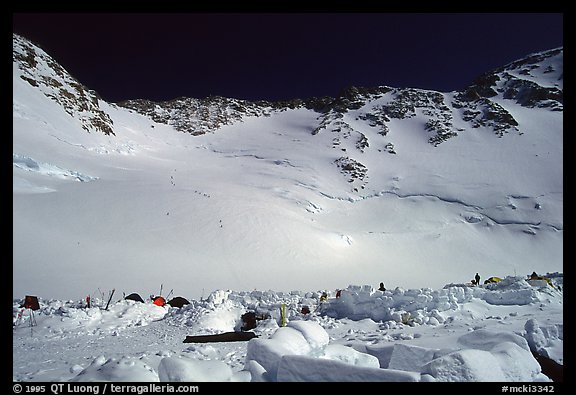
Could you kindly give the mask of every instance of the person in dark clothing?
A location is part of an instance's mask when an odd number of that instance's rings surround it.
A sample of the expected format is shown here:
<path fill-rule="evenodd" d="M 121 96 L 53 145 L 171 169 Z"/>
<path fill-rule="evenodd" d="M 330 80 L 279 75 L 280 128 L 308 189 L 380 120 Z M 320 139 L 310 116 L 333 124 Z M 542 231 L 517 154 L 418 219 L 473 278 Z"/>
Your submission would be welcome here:
<path fill-rule="evenodd" d="M 477 272 L 475 276 L 476 284 L 476 285 L 480 285 L 480 277 L 478 273 Z"/>
<path fill-rule="evenodd" d="M 378 290 L 382 291 L 382 292 L 386 291 L 386 287 L 385 289 L 384 284 L 382 281 L 380 284 L 380 286 Z"/>

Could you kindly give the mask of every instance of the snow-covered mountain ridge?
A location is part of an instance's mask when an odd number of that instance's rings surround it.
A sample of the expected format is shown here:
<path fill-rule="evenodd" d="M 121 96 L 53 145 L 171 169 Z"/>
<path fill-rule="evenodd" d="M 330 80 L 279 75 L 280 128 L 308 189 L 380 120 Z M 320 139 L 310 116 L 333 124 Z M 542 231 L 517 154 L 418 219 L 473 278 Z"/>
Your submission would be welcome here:
<path fill-rule="evenodd" d="M 74 78 L 39 47 L 14 34 L 13 66 L 14 297 L 27 292 L 52 297 L 78 297 L 110 282 L 148 294 L 163 282 L 176 289 L 190 288 L 188 295 L 224 288 L 238 289 L 270 288 L 279 290 L 333 288 L 384 281 L 408 287 L 441 286 L 446 283 L 468 281 L 477 270 L 484 276 L 562 271 L 563 217 L 562 121 L 563 103 L 563 52 L 561 48 L 535 54 L 483 75 L 463 92 L 437 92 L 412 88 L 374 87 L 345 89 L 338 97 L 271 102 L 212 97 L 204 99 L 184 98 L 158 103 L 142 99 L 108 104 Z M 60 283 L 74 284 L 64 290 Z"/>
<path fill-rule="evenodd" d="M 113 123 L 108 114 L 100 109 L 97 93 L 85 87 L 71 75 L 51 57 L 31 42 L 13 33 L 13 58 L 14 66 L 18 68 L 20 73 L 20 78 L 42 91 L 45 95 L 61 105 L 70 116 L 80 121 L 82 128 L 88 132 L 97 131 L 106 134 L 113 134 Z"/>
<path fill-rule="evenodd" d="M 327 118 L 336 121 L 335 129 L 340 125 L 337 121 L 349 110 L 358 110 L 388 94 L 387 103 L 370 106 L 360 119 L 367 121 L 371 127 L 380 126 L 384 137 L 388 132 L 387 124 L 391 118 L 402 119 L 415 116 L 415 108 L 423 108 L 430 118 L 426 125 L 426 129 L 437 134 L 428 140 L 435 145 L 457 133 L 450 121 L 456 109 L 463 109 L 459 115 L 473 127 L 490 125 L 498 134 L 515 127 L 519 124 L 508 111 L 489 98 L 495 97 L 513 100 L 524 107 L 542 107 L 557 111 L 563 111 L 563 51 L 561 47 L 529 56 L 481 76 L 469 87 L 461 92 L 456 92 L 450 102 L 446 103 L 440 93 L 408 88 L 392 88 L 384 86 L 371 88 L 351 87 L 344 89 L 337 98 L 326 97 L 272 102 L 263 100 L 254 102 L 244 100 L 214 96 L 203 99 L 179 98 L 163 102 L 155 102 L 143 99 L 128 100 L 118 104 L 151 117 L 154 121 L 172 125 L 178 130 L 196 135 L 214 131 L 224 125 L 233 124 L 248 116 L 270 116 L 270 112 L 298 108 L 306 108 L 320 113 L 322 122 L 317 130 L 328 128 Z M 106 134 L 113 133 L 112 120 L 98 107 L 97 94 L 85 87 L 71 76 L 46 53 L 25 39 L 14 34 L 14 46 L 13 59 L 23 73 L 20 77 L 36 87 L 41 87 L 44 93 L 62 105 L 72 117 L 81 112 L 93 113 L 90 119 L 84 121 L 86 131 L 90 125 Z"/>
<path fill-rule="evenodd" d="M 456 92 L 447 104 L 441 93 L 409 88 L 392 88 L 384 86 L 371 88 L 351 87 L 343 90 L 337 98 L 324 97 L 305 100 L 297 99 L 291 101 L 277 102 L 260 101 L 256 102 L 214 96 L 204 99 L 181 98 L 157 103 L 146 100 L 130 100 L 118 104 L 149 116 L 156 121 L 172 125 L 178 130 L 196 135 L 214 131 L 223 125 L 240 121 L 245 116 L 269 116 L 271 111 L 281 111 L 303 107 L 320 113 L 321 123 L 315 132 L 325 129 L 339 130 L 342 125 L 350 129 L 349 125 L 342 121 L 343 114 L 351 110 L 366 109 L 358 118 L 367 122 L 370 127 L 380 127 L 383 137 L 388 133 L 390 118 L 402 119 L 415 116 L 416 108 L 422 109 L 429 118 L 425 129 L 432 132 L 429 142 L 435 145 L 458 134 L 451 121 L 455 112 L 474 128 L 487 125 L 500 135 L 510 129 L 517 130 L 518 123 L 508 111 L 490 98 L 496 97 L 514 100 L 520 105 L 528 107 L 546 107 L 556 111 L 563 111 L 563 71 L 561 67 L 563 54 L 562 49 L 554 49 L 527 57 L 479 77 L 473 84 L 462 92 Z M 366 144 L 364 135 L 360 140 L 360 149 Z M 388 98 L 382 103 L 382 97 Z"/>

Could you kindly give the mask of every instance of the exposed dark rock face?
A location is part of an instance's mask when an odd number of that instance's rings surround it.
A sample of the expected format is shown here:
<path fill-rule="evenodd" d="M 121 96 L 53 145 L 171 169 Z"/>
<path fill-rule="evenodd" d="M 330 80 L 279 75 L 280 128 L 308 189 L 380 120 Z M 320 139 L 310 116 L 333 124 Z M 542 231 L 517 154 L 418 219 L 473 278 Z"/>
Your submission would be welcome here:
<path fill-rule="evenodd" d="M 393 89 L 385 86 L 371 88 L 351 86 L 343 90 L 338 97 L 329 104 L 329 109 L 343 114 L 351 110 L 357 110 L 364 106 L 367 102 L 372 101 L 382 96 Z"/>
<path fill-rule="evenodd" d="M 45 95 L 62 106 L 69 115 L 80 121 L 82 128 L 88 132 L 100 132 L 107 135 L 114 134 L 112 121 L 109 115 L 100 108 L 98 95 L 85 87 L 68 73 L 68 72 L 46 53 L 18 35 L 13 34 L 13 61 L 22 72 L 21 78 L 33 86 L 40 89 Z"/>
<path fill-rule="evenodd" d="M 342 174 L 348 177 L 348 182 L 353 184 L 353 190 L 358 193 L 358 186 L 363 190 L 367 182 L 368 177 L 367 174 L 368 170 L 366 166 L 359 162 L 351 158 L 347 157 L 340 157 L 334 162 L 340 170 Z M 357 187 L 356 181 L 361 182 Z"/>
<path fill-rule="evenodd" d="M 532 55 L 480 76 L 468 89 L 456 94 L 452 104 L 454 108 L 463 109 L 463 119 L 471 123 L 474 128 L 485 126 L 491 127 L 500 137 L 512 130 L 518 130 L 518 123 L 510 113 L 492 98 L 500 98 L 513 101 L 522 106 L 532 108 L 546 108 L 552 111 L 563 111 L 563 92 L 561 83 L 554 83 L 554 86 L 542 86 L 537 81 L 540 76 L 554 73 L 558 75 L 556 81 L 562 81 L 563 77 L 562 70 L 557 70 L 551 65 L 543 66 L 549 58 L 562 55 L 562 49 L 556 49 Z"/>
<path fill-rule="evenodd" d="M 511 77 L 503 90 L 503 98 L 507 99 L 514 100 L 519 104 L 525 107 L 532 107 L 549 108 L 554 111 L 563 111 L 563 92 L 559 89 L 555 87 L 551 87 L 545 88 L 531 81 L 515 79 Z"/>
<path fill-rule="evenodd" d="M 271 109 L 254 103 L 238 100 L 219 97 L 210 97 L 205 99 L 181 98 L 158 103 L 146 100 L 131 100 L 119 103 L 118 105 L 131 109 L 148 116 L 156 122 L 172 125 L 176 130 L 196 135 L 213 132 L 223 126 L 241 121 L 244 116 L 269 116 Z"/>
<path fill-rule="evenodd" d="M 454 102 L 452 103 L 455 108 L 463 108 L 462 119 L 471 124 L 472 128 L 487 127 L 492 128 L 496 134 L 501 137 L 510 130 L 517 130 L 518 123 L 509 112 L 500 105 L 493 101 L 487 98 L 481 98 L 471 101 L 460 101 L 461 96 L 456 96 Z"/>
<path fill-rule="evenodd" d="M 382 106 L 381 113 L 388 115 L 389 118 L 402 119 L 411 118 L 416 116 L 416 110 L 420 109 L 423 115 L 429 118 L 425 125 L 425 129 L 435 134 L 429 138 L 429 142 L 435 146 L 448 139 L 457 135 L 457 131 L 454 129 L 452 121 L 452 109 L 447 106 L 441 93 L 414 89 L 402 89 L 395 92 L 394 99 L 387 104 Z"/>

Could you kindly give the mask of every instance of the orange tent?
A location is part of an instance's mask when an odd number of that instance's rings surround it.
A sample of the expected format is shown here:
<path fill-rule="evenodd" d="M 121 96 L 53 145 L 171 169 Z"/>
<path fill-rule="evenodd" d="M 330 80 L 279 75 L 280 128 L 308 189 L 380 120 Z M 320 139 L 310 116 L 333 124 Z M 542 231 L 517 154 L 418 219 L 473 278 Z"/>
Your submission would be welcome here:
<path fill-rule="evenodd" d="M 166 300 L 162 297 L 160 296 L 153 298 L 153 304 L 154 304 L 161 307 L 165 305 L 166 304 Z"/>

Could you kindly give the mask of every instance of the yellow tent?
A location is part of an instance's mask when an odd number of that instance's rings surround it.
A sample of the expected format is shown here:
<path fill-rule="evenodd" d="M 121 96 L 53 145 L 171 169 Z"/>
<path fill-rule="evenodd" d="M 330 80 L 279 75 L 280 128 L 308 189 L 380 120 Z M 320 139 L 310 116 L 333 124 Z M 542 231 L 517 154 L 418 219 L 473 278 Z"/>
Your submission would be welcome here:
<path fill-rule="evenodd" d="M 533 273 L 530 277 L 529 275 L 528 281 L 533 280 L 543 280 L 547 282 L 553 289 L 554 287 L 554 286 L 549 278 L 543 276 L 535 275 L 535 273 Z"/>

